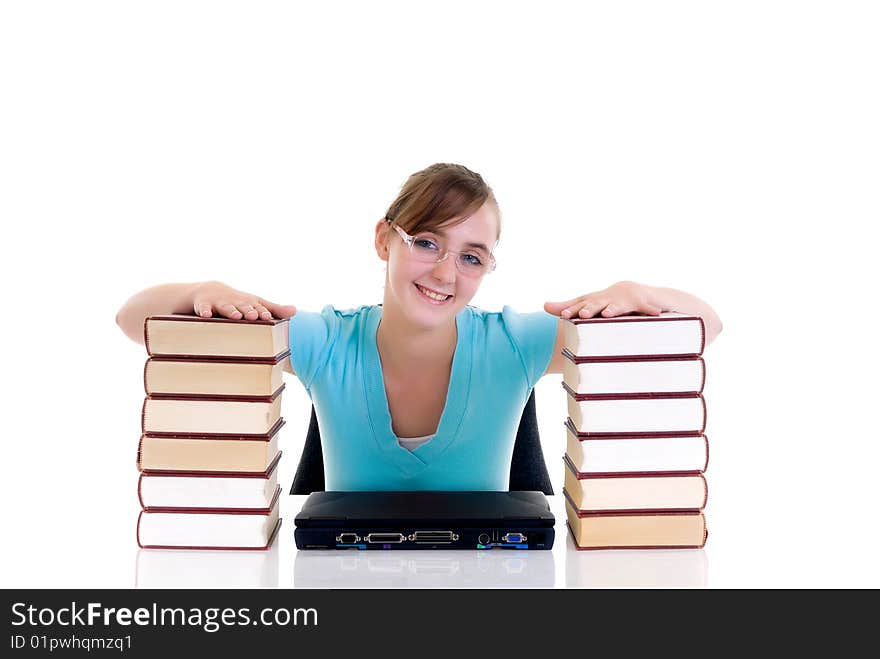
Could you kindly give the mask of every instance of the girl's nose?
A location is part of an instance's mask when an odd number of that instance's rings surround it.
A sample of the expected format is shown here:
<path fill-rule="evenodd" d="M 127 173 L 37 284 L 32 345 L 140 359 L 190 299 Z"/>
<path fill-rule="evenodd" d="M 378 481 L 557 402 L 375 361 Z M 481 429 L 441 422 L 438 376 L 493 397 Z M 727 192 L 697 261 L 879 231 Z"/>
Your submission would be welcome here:
<path fill-rule="evenodd" d="M 449 282 L 455 281 L 456 273 L 455 256 L 447 253 L 443 259 L 434 264 L 432 272 L 433 276 L 440 281 Z"/>

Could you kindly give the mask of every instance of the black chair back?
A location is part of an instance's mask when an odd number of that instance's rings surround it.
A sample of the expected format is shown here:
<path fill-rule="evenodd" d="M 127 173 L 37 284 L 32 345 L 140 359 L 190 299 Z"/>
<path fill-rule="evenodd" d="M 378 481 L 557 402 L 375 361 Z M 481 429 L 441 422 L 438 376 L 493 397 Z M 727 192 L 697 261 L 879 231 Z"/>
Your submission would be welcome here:
<path fill-rule="evenodd" d="M 518 429 L 513 451 L 509 481 L 509 491 L 539 491 L 552 496 L 553 491 L 541 446 L 537 420 L 534 390 L 532 390 L 523 411 Z M 323 457 L 318 423 L 314 406 L 312 406 L 310 420 L 302 455 L 295 474 L 290 494 L 295 495 L 308 494 L 325 489 L 324 482 Z"/>

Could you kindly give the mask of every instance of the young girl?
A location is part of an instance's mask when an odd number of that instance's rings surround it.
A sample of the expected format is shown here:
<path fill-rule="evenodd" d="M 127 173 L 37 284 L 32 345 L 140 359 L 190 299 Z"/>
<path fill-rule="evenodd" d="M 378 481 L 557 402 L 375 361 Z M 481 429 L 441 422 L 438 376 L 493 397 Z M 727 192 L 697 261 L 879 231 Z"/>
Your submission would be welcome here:
<path fill-rule="evenodd" d="M 484 278 L 496 268 L 493 252 L 500 235 L 500 213 L 493 192 L 480 175 L 460 165 L 435 164 L 411 176 L 374 230 L 376 255 L 387 263 L 383 303 L 342 311 L 327 305 L 320 313 L 297 311 L 295 307 L 276 304 L 217 282 L 160 285 L 133 295 L 119 312 L 116 321 L 129 338 L 143 344 L 142 328 L 146 316 L 177 313 L 251 320 L 289 317 L 291 366 L 311 397 L 320 423 L 326 490 L 506 490 L 516 430 L 531 389 L 542 375 L 562 372 L 562 318 L 679 312 L 703 317 L 708 345 L 721 331 L 720 319 L 706 303 L 682 291 L 624 282 L 566 301 L 545 303 L 543 312 L 517 313 L 505 305 L 501 312 L 490 312 L 468 306 Z"/>

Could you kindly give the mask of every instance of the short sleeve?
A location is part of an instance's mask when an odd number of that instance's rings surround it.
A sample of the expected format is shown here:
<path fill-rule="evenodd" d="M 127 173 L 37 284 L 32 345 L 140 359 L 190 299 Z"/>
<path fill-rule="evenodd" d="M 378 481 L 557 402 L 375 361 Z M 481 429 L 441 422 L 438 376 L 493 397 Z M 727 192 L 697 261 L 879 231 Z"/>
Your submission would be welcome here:
<path fill-rule="evenodd" d="M 549 366 L 556 338 L 558 326 L 558 317 L 544 312 L 519 313 L 508 306 L 504 306 L 501 314 L 505 329 L 521 359 L 529 385 L 532 389 Z"/>
<path fill-rule="evenodd" d="M 326 305 L 320 313 L 314 312 L 299 311 L 289 320 L 289 342 L 291 353 L 291 364 L 297 376 L 306 388 L 310 388 L 316 376 L 328 361 L 332 346 L 338 334 L 340 320 L 332 305 Z"/>

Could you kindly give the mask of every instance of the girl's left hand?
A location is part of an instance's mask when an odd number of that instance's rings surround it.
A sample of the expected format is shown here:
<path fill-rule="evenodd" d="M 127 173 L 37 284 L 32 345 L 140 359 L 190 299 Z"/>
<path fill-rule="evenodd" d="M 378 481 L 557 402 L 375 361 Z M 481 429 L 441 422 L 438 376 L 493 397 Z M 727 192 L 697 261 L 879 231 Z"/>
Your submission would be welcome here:
<path fill-rule="evenodd" d="M 652 298 L 650 287 L 629 281 L 621 281 L 603 290 L 591 293 L 567 301 L 557 302 L 546 302 L 543 307 L 546 312 L 566 318 L 589 318 L 599 314 L 603 317 L 612 317 L 625 314 L 636 313 L 656 316 L 665 311 Z"/>

